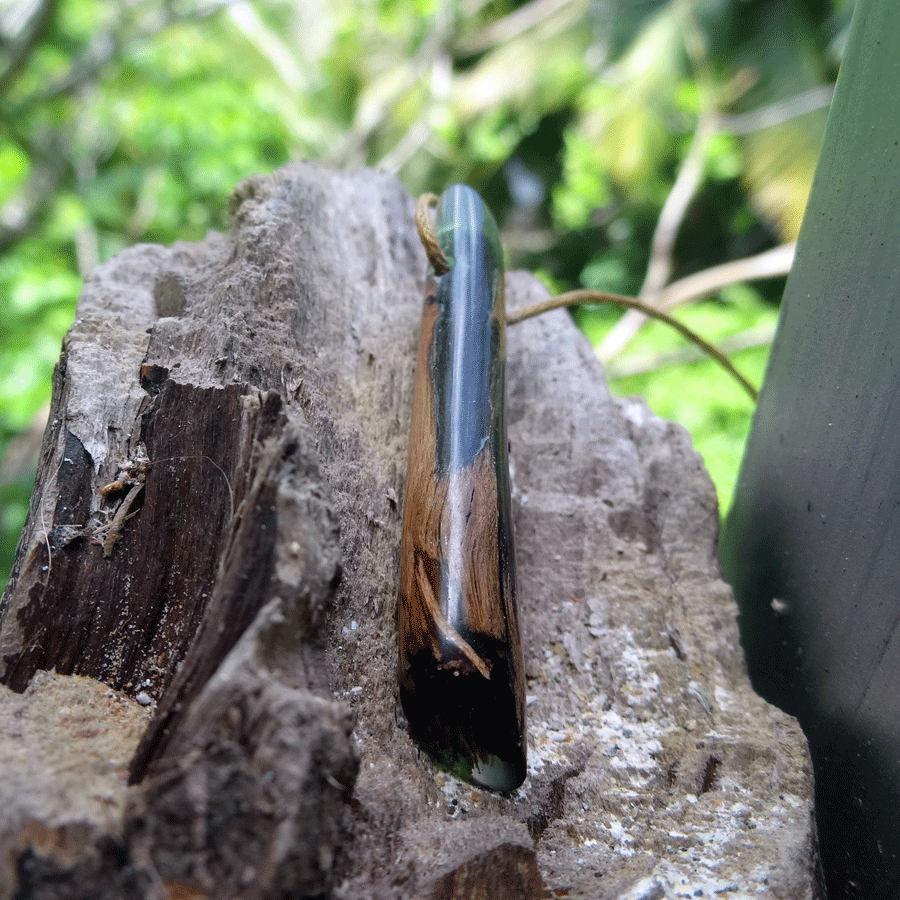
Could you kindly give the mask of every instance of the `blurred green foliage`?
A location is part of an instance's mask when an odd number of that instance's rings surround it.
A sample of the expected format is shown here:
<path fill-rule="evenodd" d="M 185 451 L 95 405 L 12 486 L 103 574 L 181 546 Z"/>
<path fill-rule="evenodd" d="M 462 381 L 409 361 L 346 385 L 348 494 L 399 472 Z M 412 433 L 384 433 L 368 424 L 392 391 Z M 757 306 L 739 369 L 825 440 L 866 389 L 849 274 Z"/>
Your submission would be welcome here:
<path fill-rule="evenodd" d="M 582 285 L 635 295 L 643 284 L 657 222 L 703 121 L 708 125 L 697 182 L 678 217 L 667 257 L 670 280 L 792 240 L 799 229 L 850 14 L 850 0 L 418 0 L 273 0 L 267 3 L 218 0 L 0 0 L 0 459 L 0 574 L 8 571 L 30 493 L 37 446 L 23 436 L 48 402 L 51 374 L 83 280 L 93 269 L 132 243 L 201 239 L 208 229 L 227 229 L 227 199 L 236 182 L 301 157 L 341 166 L 376 165 L 396 172 L 413 194 L 463 180 L 482 190 L 501 222 L 510 265 L 532 267 L 561 290 Z M 616 380 L 615 390 L 643 393 L 657 412 L 688 426 L 727 502 L 752 410 L 740 390 L 709 362 Z M 774 279 L 743 290 L 726 289 L 683 313 L 690 325 L 715 338 L 774 321 L 784 281 Z M 622 356 L 663 354 L 681 341 L 662 325 L 646 328 Z M 609 328 L 615 315 L 604 309 L 580 311 L 577 321 L 596 340 Z M 757 348 L 735 358 L 752 378 L 761 382 L 766 350 Z"/>
<path fill-rule="evenodd" d="M 679 422 L 691 433 L 695 447 L 700 451 L 717 491 L 722 514 L 730 507 L 746 438 L 750 428 L 754 407 L 742 387 L 716 363 L 697 352 L 688 352 L 689 361 L 680 362 L 678 349 L 691 350 L 684 339 L 663 323 L 652 322 L 647 324 L 629 347 L 629 358 L 638 363 L 642 357 L 656 363 L 651 370 L 641 374 L 616 377 L 616 366 L 612 365 L 610 386 L 614 393 L 622 396 L 641 395 L 653 410 Z M 731 334 L 757 331 L 772 335 L 777 322 L 778 308 L 753 289 L 738 285 L 724 292 L 721 300 L 705 301 L 684 310 L 679 319 L 714 344 Z M 730 359 L 753 384 L 761 386 L 770 348 L 767 343 L 729 354 Z M 606 329 L 587 309 L 575 316 L 589 336 L 598 339 Z"/>

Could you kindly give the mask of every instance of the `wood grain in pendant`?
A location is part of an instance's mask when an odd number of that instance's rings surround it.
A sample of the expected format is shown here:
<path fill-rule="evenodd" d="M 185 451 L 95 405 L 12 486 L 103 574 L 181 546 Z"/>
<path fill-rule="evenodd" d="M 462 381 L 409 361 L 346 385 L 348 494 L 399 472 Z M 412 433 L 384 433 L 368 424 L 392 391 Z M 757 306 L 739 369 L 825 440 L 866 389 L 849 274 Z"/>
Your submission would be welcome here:
<path fill-rule="evenodd" d="M 504 792 L 515 789 L 525 777 L 524 672 L 516 600 L 505 416 L 505 321 L 500 244 L 493 219 L 474 190 L 456 185 L 443 194 L 438 216 L 438 235 L 452 268 L 425 297 L 412 415 L 401 556 L 401 578 L 398 607 L 400 696 L 412 736 L 441 766 L 481 786 Z"/>

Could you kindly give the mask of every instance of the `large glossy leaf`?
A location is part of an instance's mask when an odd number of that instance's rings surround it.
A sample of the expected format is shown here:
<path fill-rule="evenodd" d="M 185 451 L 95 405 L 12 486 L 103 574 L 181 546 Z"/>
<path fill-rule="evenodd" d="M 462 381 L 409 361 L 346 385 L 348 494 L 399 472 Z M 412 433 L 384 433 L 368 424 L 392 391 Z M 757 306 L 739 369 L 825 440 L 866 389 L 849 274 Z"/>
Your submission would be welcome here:
<path fill-rule="evenodd" d="M 722 540 L 722 562 L 741 606 L 742 631 L 753 681 L 762 694 L 798 716 L 809 738 L 816 775 L 818 818 L 830 898 L 895 898 L 900 890 L 900 579 L 900 217 L 900 59 L 895 40 L 900 31 L 900 7 L 895 0 L 859 0 L 849 38 L 765 382 L 743 464 L 735 501 Z"/>

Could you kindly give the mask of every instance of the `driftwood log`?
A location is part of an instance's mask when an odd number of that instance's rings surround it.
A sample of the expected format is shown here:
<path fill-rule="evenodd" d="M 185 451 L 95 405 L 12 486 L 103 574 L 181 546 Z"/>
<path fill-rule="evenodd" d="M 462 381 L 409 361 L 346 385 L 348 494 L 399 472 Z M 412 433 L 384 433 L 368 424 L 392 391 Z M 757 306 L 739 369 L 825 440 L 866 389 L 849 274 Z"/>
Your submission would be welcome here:
<path fill-rule="evenodd" d="M 508 397 L 518 571 L 527 673 L 530 777 L 512 797 L 493 796 L 436 771 L 409 740 L 397 702 L 395 610 L 402 501 L 417 332 L 428 266 L 413 226 L 413 201 L 394 178 L 366 171 L 345 174 L 303 164 L 244 182 L 232 197 L 232 230 L 191 245 L 133 247 L 97 270 L 87 283 L 56 372 L 53 404 L 30 513 L 0 610 L 0 898 L 522 898 L 815 897 L 818 890 L 811 768 L 798 724 L 752 693 L 739 646 L 732 595 L 716 570 L 718 514 L 713 487 L 684 430 L 653 416 L 639 400 L 611 400 L 591 350 L 563 311 L 525 322 L 509 330 Z M 513 272 L 506 280 L 510 308 L 546 294 L 530 275 Z"/>

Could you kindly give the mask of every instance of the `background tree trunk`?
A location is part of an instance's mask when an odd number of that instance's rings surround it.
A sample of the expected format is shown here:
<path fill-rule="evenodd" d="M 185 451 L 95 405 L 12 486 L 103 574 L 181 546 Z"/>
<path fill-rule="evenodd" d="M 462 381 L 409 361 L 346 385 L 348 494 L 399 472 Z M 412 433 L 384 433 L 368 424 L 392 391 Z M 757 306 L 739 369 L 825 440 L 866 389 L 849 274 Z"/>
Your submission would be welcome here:
<path fill-rule="evenodd" d="M 87 284 L 63 350 L 35 495 L 1 612 L 0 797 L 9 814 L 0 828 L 0 896 L 92 898 L 105 890 L 129 897 L 542 897 L 658 897 L 729 891 L 792 898 L 816 896 L 816 844 L 807 746 L 795 721 L 756 697 L 746 677 L 730 591 L 718 577 L 715 554 L 719 515 L 712 486 L 683 429 L 655 418 L 640 401 L 612 401 L 590 347 L 562 311 L 509 329 L 508 391 L 518 569 L 528 679 L 529 779 L 512 797 L 491 796 L 434 770 L 409 741 L 397 703 L 395 608 L 403 483 L 419 316 L 428 269 L 412 223 L 412 200 L 392 177 L 297 165 L 241 184 L 232 201 L 233 231 L 193 246 L 136 246 L 98 270 Z M 510 307 L 546 294 L 531 276 L 515 272 L 506 279 Z"/>

